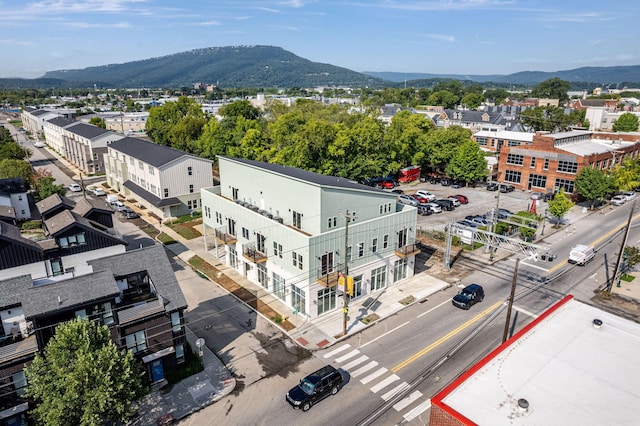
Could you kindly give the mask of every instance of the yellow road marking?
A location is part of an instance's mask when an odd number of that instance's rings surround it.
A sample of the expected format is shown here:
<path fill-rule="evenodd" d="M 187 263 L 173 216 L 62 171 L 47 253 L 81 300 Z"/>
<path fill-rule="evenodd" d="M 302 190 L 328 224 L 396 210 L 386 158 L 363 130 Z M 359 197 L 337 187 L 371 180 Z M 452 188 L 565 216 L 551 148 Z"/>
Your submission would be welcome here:
<path fill-rule="evenodd" d="M 457 334 L 472 324 L 478 321 L 489 314 L 503 304 L 503 301 L 499 301 L 474 317 L 431 344 L 397 365 L 390 370 L 393 372 L 397 372 L 419 358 Z"/>

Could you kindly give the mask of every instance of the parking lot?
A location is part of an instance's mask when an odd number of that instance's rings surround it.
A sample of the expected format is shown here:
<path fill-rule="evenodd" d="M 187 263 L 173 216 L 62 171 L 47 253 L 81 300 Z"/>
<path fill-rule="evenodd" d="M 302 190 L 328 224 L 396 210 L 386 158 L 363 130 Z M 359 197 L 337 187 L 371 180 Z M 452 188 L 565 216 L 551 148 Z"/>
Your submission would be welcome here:
<path fill-rule="evenodd" d="M 418 228 L 443 230 L 446 224 L 464 219 L 467 215 L 483 215 L 495 208 L 499 201 L 499 207 L 515 212 L 529 211 L 531 191 L 515 191 L 507 193 L 500 193 L 496 191 L 488 191 L 485 185 L 480 185 L 475 188 L 468 187 L 454 188 L 437 184 L 433 184 L 415 181 L 407 184 L 402 184 L 394 189 L 399 189 L 410 195 L 421 189 L 429 191 L 439 198 L 444 198 L 456 194 L 461 194 L 469 198 L 469 204 L 461 205 L 453 210 L 427 216 L 417 216 Z M 539 199 L 537 206 L 537 214 L 543 214 L 547 204 Z"/>

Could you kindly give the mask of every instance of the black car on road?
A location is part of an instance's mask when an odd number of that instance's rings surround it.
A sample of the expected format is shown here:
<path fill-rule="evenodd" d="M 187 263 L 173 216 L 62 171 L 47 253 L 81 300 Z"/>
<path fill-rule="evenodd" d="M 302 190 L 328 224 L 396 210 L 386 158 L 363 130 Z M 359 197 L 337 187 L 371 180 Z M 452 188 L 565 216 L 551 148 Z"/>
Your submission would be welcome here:
<path fill-rule="evenodd" d="M 457 307 L 467 310 L 473 305 L 482 301 L 484 297 L 484 291 L 481 285 L 474 283 L 467 286 L 461 290 L 458 294 L 454 296 L 452 300 L 452 304 Z"/>
<path fill-rule="evenodd" d="M 328 396 L 337 394 L 343 384 L 343 378 L 340 372 L 330 365 L 327 365 L 302 379 L 298 385 L 288 391 L 286 398 L 287 402 L 295 409 L 302 409 L 302 411 L 307 411 L 315 404 Z"/>

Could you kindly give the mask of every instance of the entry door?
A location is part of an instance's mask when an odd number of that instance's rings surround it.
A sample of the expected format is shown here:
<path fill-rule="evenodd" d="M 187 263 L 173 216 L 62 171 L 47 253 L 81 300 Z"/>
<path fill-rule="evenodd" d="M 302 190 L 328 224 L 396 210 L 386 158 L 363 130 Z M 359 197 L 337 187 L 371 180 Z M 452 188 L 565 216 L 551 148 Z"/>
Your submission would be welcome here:
<path fill-rule="evenodd" d="M 151 363 L 151 366 L 152 382 L 155 383 L 164 379 L 165 378 L 162 360 L 156 360 Z"/>

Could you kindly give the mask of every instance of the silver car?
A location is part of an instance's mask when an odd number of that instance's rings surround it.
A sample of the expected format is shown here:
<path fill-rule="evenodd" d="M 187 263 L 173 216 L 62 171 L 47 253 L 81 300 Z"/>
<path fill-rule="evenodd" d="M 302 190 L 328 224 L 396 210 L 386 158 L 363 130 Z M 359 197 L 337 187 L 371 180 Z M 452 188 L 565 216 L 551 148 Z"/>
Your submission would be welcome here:
<path fill-rule="evenodd" d="M 418 206 L 419 204 L 418 200 L 413 197 L 409 195 L 403 194 L 402 194 L 398 196 L 398 202 L 412 206 Z"/>
<path fill-rule="evenodd" d="M 611 200 L 611 204 L 616 206 L 620 206 L 624 204 L 627 200 L 627 197 L 624 195 L 615 195 Z"/>

